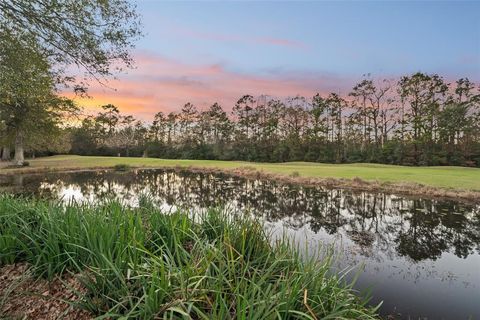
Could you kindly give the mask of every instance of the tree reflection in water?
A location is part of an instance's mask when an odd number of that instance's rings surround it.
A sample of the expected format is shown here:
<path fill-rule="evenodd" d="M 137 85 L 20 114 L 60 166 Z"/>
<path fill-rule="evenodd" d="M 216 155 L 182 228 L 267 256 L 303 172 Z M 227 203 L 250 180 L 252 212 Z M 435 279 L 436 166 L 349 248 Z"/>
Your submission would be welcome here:
<path fill-rule="evenodd" d="M 139 195 L 146 194 L 155 199 L 159 207 L 169 211 L 177 206 L 195 210 L 216 206 L 224 206 L 241 214 L 252 214 L 262 218 L 273 228 L 284 226 L 290 235 L 303 237 L 308 249 L 324 243 L 333 243 L 340 253 L 335 268 L 351 267 L 365 263 L 354 287 L 359 290 L 372 289 L 372 305 L 384 301 L 379 313 L 385 316 L 400 312 L 405 319 L 428 318 L 480 318 L 478 307 L 478 289 L 480 285 L 480 207 L 452 201 L 443 201 L 408 198 L 379 193 L 375 194 L 278 184 L 274 182 L 234 178 L 228 175 L 157 170 L 135 170 L 123 173 L 109 171 L 64 173 L 7 177 L 0 177 L 0 189 L 15 193 L 25 193 L 57 199 L 93 202 L 103 199 L 114 198 L 133 206 L 138 205 Z"/>
<path fill-rule="evenodd" d="M 67 200 L 74 199 L 78 201 L 96 201 L 103 198 L 116 198 L 135 206 L 140 194 L 148 194 L 165 208 L 175 206 L 189 208 L 202 208 L 225 205 L 240 212 L 248 211 L 270 222 L 280 222 L 292 230 L 307 227 L 314 233 L 323 232 L 329 235 L 341 234 L 361 249 L 364 255 L 379 252 L 407 257 L 414 261 L 421 261 L 427 259 L 435 260 L 445 252 L 451 252 L 461 259 L 473 253 L 480 254 L 480 220 L 479 207 L 450 201 L 442 201 L 406 198 L 380 193 L 375 194 L 278 184 L 272 181 L 249 180 L 220 174 L 194 173 L 186 171 L 160 170 L 136 170 L 126 173 L 120 173 L 108 171 L 66 173 L 9 177 L 0 179 L 0 185 L 11 192 L 26 193 Z"/>

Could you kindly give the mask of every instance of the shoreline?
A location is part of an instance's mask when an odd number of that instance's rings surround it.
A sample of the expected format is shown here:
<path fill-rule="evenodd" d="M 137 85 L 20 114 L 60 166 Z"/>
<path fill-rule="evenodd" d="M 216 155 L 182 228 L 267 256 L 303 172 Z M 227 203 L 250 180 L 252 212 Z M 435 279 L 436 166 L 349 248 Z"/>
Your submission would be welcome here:
<path fill-rule="evenodd" d="M 164 170 L 168 169 L 172 170 L 180 171 L 184 170 L 194 172 L 199 172 L 215 174 L 225 174 L 237 177 L 251 179 L 268 180 L 286 184 L 291 184 L 310 187 L 324 187 L 330 189 L 342 189 L 359 192 L 384 193 L 402 196 L 420 197 L 429 199 L 452 200 L 476 204 L 480 204 L 480 191 L 448 188 L 430 186 L 418 183 L 408 182 L 383 182 L 376 180 L 365 180 L 357 177 L 353 178 L 333 178 L 305 177 L 298 174 L 282 174 L 267 172 L 264 170 L 248 166 L 233 168 L 206 167 L 191 165 L 187 166 L 183 165 L 163 165 L 161 166 L 129 166 L 130 170 Z M 11 176 L 18 174 L 72 173 L 77 172 L 102 171 L 114 171 L 114 167 L 108 166 L 76 167 L 30 167 L 0 170 L 0 177 Z"/>

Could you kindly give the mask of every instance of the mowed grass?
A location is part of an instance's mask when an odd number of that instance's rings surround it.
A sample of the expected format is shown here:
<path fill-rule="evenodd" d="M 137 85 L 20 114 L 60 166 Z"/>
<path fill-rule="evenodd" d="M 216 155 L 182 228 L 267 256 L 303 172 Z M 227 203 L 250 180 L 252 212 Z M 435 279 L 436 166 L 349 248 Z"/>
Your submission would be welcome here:
<path fill-rule="evenodd" d="M 141 199 L 139 208 L 127 208 L 115 202 L 93 205 L 74 204 L 64 207 L 56 203 L 0 195 L 0 265 L 21 262 L 29 263 L 37 275 L 48 279 L 69 272 L 79 276 L 86 292 L 81 294 L 81 306 L 102 319 L 320 319 L 376 319 L 376 308 L 366 307 L 366 300 L 359 298 L 340 275 L 330 274 L 331 256 L 322 258 L 313 251 L 309 257 L 301 256 L 287 237 L 272 241 L 261 223 L 245 215 L 235 216 L 217 209 L 193 216 L 180 211 L 169 214 L 161 213 L 147 197 Z"/>
<path fill-rule="evenodd" d="M 297 173 L 302 177 L 327 178 L 343 178 L 352 179 L 356 177 L 366 180 L 376 180 L 384 182 L 400 183 L 404 182 L 424 184 L 428 186 L 464 190 L 480 190 L 480 169 L 448 166 L 442 167 L 413 167 L 376 164 L 325 164 L 301 162 L 277 163 L 256 163 L 237 161 L 193 160 L 177 160 L 149 158 L 80 156 L 65 155 L 41 158 L 30 161 L 31 166 L 35 168 L 78 168 L 111 167 L 121 164 L 128 165 L 132 167 L 163 167 L 188 166 L 204 168 L 234 169 L 244 167 L 250 167 L 270 173 L 286 175 Z"/>

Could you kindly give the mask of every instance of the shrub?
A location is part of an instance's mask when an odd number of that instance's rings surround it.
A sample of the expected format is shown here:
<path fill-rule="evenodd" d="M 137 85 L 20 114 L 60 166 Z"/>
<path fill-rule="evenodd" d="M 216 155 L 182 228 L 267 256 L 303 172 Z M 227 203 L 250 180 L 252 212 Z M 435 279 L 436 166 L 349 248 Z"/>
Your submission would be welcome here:
<path fill-rule="evenodd" d="M 124 172 L 128 171 L 132 168 L 129 165 L 125 164 L 118 164 L 114 166 L 114 169 L 115 171 Z"/>
<path fill-rule="evenodd" d="M 299 175 L 301 174 L 297 171 L 293 171 L 290 175 L 290 177 L 294 177 L 293 178 L 301 176 Z"/>

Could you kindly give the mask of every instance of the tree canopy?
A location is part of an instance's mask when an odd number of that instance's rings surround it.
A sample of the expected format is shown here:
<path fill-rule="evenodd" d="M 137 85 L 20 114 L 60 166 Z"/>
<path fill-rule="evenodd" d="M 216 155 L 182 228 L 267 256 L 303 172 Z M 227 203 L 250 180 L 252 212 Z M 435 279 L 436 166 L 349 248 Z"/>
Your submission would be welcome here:
<path fill-rule="evenodd" d="M 36 40 L 43 52 L 56 62 L 55 67 L 76 65 L 89 76 L 98 79 L 108 76 L 125 66 L 130 67 L 133 61 L 130 52 L 135 40 L 141 35 L 140 22 L 135 6 L 130 2 L 123 0 L 70 0 L 54 1 L 32 0 L 2 0 L 0 4 L 0 33 L 22 34 L 28 31 Z"/>

